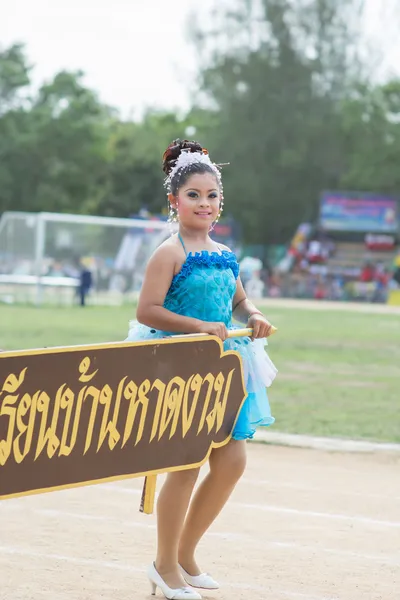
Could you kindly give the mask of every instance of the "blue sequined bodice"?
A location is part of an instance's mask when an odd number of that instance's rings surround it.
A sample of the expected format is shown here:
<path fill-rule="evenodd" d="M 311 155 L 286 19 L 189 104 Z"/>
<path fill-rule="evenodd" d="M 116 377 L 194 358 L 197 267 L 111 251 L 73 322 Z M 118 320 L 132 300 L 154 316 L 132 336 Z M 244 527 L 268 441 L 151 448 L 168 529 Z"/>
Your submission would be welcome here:
<path fill-rule="evenodd" d="M 236 290 L 236 282 L 239 272 L 239 267 L 236 257 L 232 252 L 224 250 L 220 253 L 204 251 L 188 254 L 180 272 L 174 277 L 164 303 L 164 307 L 173 312 L 181 315 L 208 321 L 224 322 L 228 327 L 231 323 L 232 315 L 232 300 Z"/>

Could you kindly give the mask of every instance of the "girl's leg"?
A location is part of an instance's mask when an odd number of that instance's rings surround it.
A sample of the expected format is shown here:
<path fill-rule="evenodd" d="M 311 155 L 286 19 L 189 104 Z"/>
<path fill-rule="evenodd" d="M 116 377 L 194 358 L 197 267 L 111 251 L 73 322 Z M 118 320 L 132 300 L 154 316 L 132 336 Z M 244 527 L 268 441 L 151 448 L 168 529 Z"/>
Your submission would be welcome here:
<path fill-rule="evenodd" d="M 167 585 L 172 588 L 178 588 L 186 585 L 178 569 L 178 552 L 179 542 L 191 495 L 199 473 L 199 469 L 192 469 L 184 471 L 169 473 L 159 495 L 157 503 L 157 533 L 158 537 L 157 548 L 157 554 L 155 563 L 156 569 Z"/>
<path fill-rule="evenodd" d="M 244 472 L 246 464 L 246 441 L 231 440 L 226 446 L 213 450 L 210 456 L 210 471 L 200 485 L 194 497 L 189 510 L 179 544 L 179 563 L 189 574 L 194 576 L 201 573 L 194 558 L 195 550 L 199 541 L 221 511 L 234 489 L 236 484 Z"/>

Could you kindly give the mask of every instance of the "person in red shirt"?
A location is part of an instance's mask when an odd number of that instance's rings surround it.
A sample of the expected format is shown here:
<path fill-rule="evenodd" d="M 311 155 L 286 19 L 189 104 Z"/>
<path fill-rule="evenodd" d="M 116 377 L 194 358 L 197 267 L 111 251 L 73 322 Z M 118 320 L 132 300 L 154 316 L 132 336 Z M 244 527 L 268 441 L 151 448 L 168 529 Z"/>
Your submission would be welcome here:
<path fill-rule="evenodd" d="M 373 281 L 375 276 L 375 269 L 372 263 L 367 262 L 369 263 L 366 263 L 362 269 L 360 276 L 360 281 L 364 283 L 368 283 Z"/>

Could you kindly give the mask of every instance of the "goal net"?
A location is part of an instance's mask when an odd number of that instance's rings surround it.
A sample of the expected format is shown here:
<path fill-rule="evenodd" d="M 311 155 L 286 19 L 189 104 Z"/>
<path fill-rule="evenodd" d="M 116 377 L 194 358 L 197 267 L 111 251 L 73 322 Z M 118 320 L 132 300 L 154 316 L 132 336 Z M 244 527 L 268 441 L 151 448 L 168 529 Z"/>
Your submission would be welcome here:
<path fill-rule="evenodd" d="M 80 275 L 84 269 L 91 274 L 92 286 L 88 299 L 89 303 L 106 304 L 120 304 L 134 299 L 139 291 L 148 259 L 156 247 L 171 234 L 166 221 L 147 219 L 127 219 L 53 213 L 37 213 L 5 212 L 0 219 L 0 300 L 4 302 L 50 303 L 66 304 L 76 301 Z"/>

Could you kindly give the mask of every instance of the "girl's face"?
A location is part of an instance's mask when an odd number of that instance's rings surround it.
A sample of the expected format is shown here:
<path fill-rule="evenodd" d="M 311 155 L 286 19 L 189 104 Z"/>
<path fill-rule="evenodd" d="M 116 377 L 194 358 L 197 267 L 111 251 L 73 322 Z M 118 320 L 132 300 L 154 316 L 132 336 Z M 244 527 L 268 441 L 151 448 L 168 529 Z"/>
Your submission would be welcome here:
<path fill-rule="evenodd" d="M 221 195 L 218 183 L 216 177 L 209 173 L 202 174 L 193 174 L 179 189 L 176 197 L 172 196 L 170 199 L 171 205 L 177 208 L 180 223 L 187 227 L 199 229 L 203 228 L 208 230 L 213 222 L 216 220 L 219 212 Z"/>

